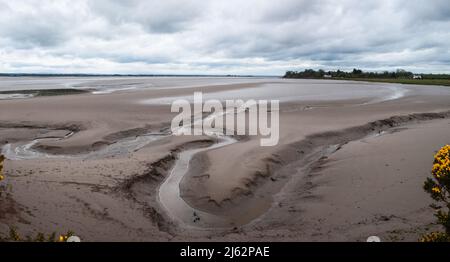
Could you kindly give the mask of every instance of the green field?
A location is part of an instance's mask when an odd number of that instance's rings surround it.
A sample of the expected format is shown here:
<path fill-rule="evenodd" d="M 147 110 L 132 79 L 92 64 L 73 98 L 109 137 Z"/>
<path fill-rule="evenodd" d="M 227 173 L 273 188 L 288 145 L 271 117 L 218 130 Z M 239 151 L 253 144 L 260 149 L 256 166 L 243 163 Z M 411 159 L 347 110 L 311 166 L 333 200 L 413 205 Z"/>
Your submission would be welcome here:
<path fill-rule="evenodd" d="M 376 82 L 393 83 L 405 84 L 424 85 L 435 85 L 446 86 L 450 86 L 450 79 L 421 79 L 423 80 L 415 79 L 385 79 L 365 78 L 332 78 L 334 79 L 338 79 L 356 81 Z"/>

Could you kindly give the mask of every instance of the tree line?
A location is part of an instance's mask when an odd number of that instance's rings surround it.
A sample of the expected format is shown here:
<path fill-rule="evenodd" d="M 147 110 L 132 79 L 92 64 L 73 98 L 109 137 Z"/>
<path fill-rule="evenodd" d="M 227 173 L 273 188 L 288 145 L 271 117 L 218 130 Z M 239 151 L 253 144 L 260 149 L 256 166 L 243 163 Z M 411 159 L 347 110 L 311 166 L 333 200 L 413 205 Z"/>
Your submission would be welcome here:
<path fill-rule="evenodd" d="M 320 69 L 319 70 L 307 69 L 303 71 L 287 71 L 283 78 L 324 78 L 328 77 L 339 78 L 352 78 L 383 79 L 410 79 L 417 75 L 425 79 L 450 79 L 450 75 L 446 74 L 415 74 L 411 72 L 400 69 L 390 72 L 391 71 L 377 72 L 366 72 L 360 69 L 355 68 L 351 71 L 343 71 L 339 70 L 335 71 L 327 71 Z"/>

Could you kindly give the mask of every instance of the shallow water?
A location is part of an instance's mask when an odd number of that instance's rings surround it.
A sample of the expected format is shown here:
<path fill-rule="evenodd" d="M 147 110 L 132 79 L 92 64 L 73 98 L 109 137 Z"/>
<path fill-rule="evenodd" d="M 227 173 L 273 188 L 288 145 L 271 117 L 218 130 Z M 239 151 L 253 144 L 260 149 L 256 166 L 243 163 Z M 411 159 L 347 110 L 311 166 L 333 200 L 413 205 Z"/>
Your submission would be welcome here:
<path fill-rule="evenodd" d="M 19 99 L 31 98 L 35 96 L 31 94 L 24 94 L 18 93 L 16 94 L 0 94 L 0 100 L 4 100 Z"/>
<path fill-rule="evenodd" d="M 52 89 L 68 89 L 72 88 L 79 89 L 86 89 L 93 90 L 93 94 L 106 94 L 116 92 L 129 92 L 134 90 L 151 89 L 189 88 L 192 87 L 211 86 L 233 84 L 253 83 L 266 81 L 272 78 L 240 77 L 233 78 L 229 77 L 8 77 L 0 77 L 0 91 L 25 90 Z"/>
<path fill-rule="evenodd" d="M 165 134 L 148 134 L 130 138 L 126 138 L 104 147 L 98 150 L 80 154 L 64 155 L 66 154 L 51 154 L 39 151 L 33 148 L 36 145 L 41 142 L 50 141 L 57 141 L 69 138 L 72 134 L 62 138 L 48 138 L 36 139 L 32 141 L 21 143 L 7 144 L 2 148 L 1 152 L 8 160 L 22 160 L 66 158 L 77 159 L 98 159 L 119 156 L 128 154 L 138 150 L 146 146 L 150 143 L 168 136 Z"/>
<path fill-rule="evenodd" d="M 92 93 L 98 95 L 116 92 L 132 92 L 140 90 L 177 89 L 196 87 L 209 87 L 208 93 L 204 94 L 206 99 L 217 99 L 221 100 L 232 99 L 277 99 L 281 101 L 330 101 L 354 99 L 365 99 L 368 103 L 399 99 L 413 91 L 435 94 L 441 92 L 449 93 L 449 89 L 437 86 L 427 86 L 425 92 L 423 86 L 407 85 L 383 83 L 375 83 L 335 80 L 286 79 L 274 77 L 0 77 L 0 91 L 50 89 L 74 89 L 92 90 Z M 139 102 L 147 104 L 168 104 L 177 99 L 186 99 L 191 100 L 192 96 L 181 96 L 144 100 Z M 239 90 L 220 91 L 219 87 L 224 85 L 243 84 L 252 84 L 250 83 L 261 84 L 253 88 L 243 88 Z M 20 99 L 32 97 L 17 93 L 13 95 L 0 95 L 0 99 Z"/>
<path fill-rule="evenodd" d="M 180 194 L 180 184 L 184 176 L 189 169 L 190 160 L 198 153 L 223 147 L 238 142 L 234 139 L 229 137 L 224 136 L 219 138 L 219 142 L 207 148 L 187 150 L 179 154 L 175 165 L 167 178 L 160 187 L 158 193 L 159 197 L 159 201 L 164 209 L 172 219 L 185 227 L 199 227 L 204 229 L 214 227 L 214 228 L 223 227 L 230 227 L 232 226 L 231 222 L 226 219 L 209 213 L 203 212 L 190 206 L 183 199 Z"/>
<path fill-rule="evenodd" d="M 278 79 L 270 83 L 263 83 L 256 87 L 233 90 L 203 93 L 203 100 L 216 99 L 221 101 L 242 99 L 243 100 L 269 100 L 276 99 L 282 102 L 297 101 L 334 101 L 358 99 L 363 99 L 368 103 L 379 102 L 398 99 L 406 95 L 409 91 L 407 87 L 400 85 L 367 83 L 343 81 L 317 80 L 290 80 Z M 184 96 L 179 96 L 149 99 L 145 99 L 139 102 L 145 104 L 170 104 L 174 101 L 180 99 L 187 100 L 193 103 L 193 95 L 188 95 Z"/>

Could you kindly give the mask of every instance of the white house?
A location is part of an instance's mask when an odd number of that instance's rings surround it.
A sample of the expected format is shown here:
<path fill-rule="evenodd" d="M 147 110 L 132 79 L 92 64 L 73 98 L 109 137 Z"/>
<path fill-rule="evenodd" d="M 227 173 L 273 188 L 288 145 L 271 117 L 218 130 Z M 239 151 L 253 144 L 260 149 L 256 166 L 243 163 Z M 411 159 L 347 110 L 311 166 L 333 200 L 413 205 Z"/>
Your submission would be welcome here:
<path fill-rule="evenodd" d="M 422 75 L 413 75 L 413 79 L 423 79 Z"/>

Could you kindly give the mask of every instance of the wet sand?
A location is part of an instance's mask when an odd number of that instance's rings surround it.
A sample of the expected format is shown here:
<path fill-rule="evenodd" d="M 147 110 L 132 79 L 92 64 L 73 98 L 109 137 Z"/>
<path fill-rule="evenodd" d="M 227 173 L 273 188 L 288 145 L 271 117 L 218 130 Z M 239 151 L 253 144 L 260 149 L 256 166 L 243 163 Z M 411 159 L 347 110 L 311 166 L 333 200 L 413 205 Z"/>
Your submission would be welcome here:
<path fill-rule="evenodd" d="M 382 88 L 369 96 L 361 95 L 321 99 L 315 96 L 282 101 L 280 108 L 280 144 L 275 147 L 263 148 L 259 146 L 259 137 L 243 137 L 233 144 L 192 154 L 188 169 L 180 181 L 179 197 L 198 212 L 188 227 L 176 220 L 159 201 L 159 190 L 184 152 L 213 145 L 216 141 L 209 137 L 176 137 L 167 135 L 170 122 L 174 115 L 166 103 L 147 103 L 169 96 L 175 97 L 190 96 L 196 90 L 227 97 L 226 92 L 256 92 L 262 88 L 259 98 L 267 96 L 265 87 L 285 86 L 284 80 L 259 79 L 255 82 L 206 86 L 124 91 L 107 94 L 89 94 L 0 101 L 0 145 L 27 144 L 38 138 L 51 138 L 37 142 L 32 149 L 50 155 L 75 155 L 79 157 L 41 157 L 22 160 L 9 159 L 6 163 L 6 183 L 11 184 L 9 204 L 17 211 L 0 216 L 0 232 L 8 233 L 8 226 L 16 226 L 22 234 L 72 230 L 86 241 L 103 241 L 239 240 L 302 241 L 363 241 L 370 235 L 379 235 L 389 241 L 414 240 L 431 225 L 434 218 L 428 207 L 429 199 L 420 187 L 430 168 L 434 151 L 450 140 L 445 129 L 449 125 L 450 90 L 443 87 L 383 85 L 371 84 L 361 88 Z M 107 148 L 122 148 L 126 141 L 139 139 L 148 134 L 166 134 L 142 147 L 116 151 Z M 202 227 L 202 212 L 231 221 L 227 227 Z M 294 86 L 311 90 L 313 85 L 333 85 L 337 81 L 301 82 L 289 81 L 288 91 Z M 89 155 L 106 149 L 110 154 Z M 397 150 L 403 152 L 401 159 L 393 153 Z M 394 96 L 405 87 L 407 92 Z M 338 84 L 346 87 L 347 81 Z"/>

